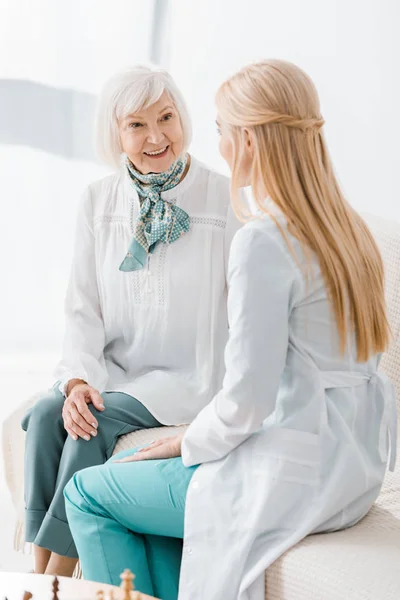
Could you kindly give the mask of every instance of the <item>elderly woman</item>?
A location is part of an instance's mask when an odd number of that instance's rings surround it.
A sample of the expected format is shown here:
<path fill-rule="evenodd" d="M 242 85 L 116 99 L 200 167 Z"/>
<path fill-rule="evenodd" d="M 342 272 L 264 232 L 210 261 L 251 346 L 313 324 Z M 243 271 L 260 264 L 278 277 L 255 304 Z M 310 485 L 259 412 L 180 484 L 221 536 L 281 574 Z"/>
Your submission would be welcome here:
<path fill-rule="evenodd" d="M 118 437 L 138 429 L 191 422 L 221 387 L 224 368 L 223 353 L 228 334 L 227 315 L 226 267 L 231 240 L 239 225 L 230 206 L 228 179 L 204 166 L 187 153 L 191 137 L 191 126 L 184 100 L 169 74 L 164 71 L 137 66 L 114 77 L 106 85 L 101 95 L 97 117 L 97 146 L 100 156 L 117 169 L 114 174 L 90 185 L 83 196 L 78 215 L 74 255 L 66 302 L 66 331 L 62 359 L 56 371 L 57 385 L 24 416 L 22 426 L 26 433 L 25 497 L 26 505 L 26 541 L 35 544 L 35 572 L 71 575 L 78 555 L 68 526 L 63 497 L 64 486 L 75 473 L 83 468 L 104 463 L 112 454 Z"/>

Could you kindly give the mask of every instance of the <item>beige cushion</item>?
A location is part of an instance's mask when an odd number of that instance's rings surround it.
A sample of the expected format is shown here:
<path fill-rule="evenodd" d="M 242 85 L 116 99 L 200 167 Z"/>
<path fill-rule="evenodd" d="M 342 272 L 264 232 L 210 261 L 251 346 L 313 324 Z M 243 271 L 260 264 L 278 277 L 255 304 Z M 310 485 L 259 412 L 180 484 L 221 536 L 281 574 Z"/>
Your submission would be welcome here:
<path fill-rule="evenodd" d="M 115 454 L 121 451 L 130 449 L 131 448 L 144 446 L 150 443 L 154 440 L 176 435 L 179 432 L 185 430 L 187 426 L 182 425 L 180 426 L 172 426 L 148 429 L 146 430 L 141 430 L 124 435 L 119 438 L 113 453 Z"/>

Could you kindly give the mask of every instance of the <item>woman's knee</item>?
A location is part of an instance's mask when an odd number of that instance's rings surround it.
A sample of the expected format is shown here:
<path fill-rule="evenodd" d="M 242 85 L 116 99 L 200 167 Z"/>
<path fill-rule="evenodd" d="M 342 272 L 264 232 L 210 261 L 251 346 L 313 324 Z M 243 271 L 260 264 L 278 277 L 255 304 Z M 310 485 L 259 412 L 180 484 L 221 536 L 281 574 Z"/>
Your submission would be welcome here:
<path fill-rule="evenodd" d="M 62 414 L 62 410 L 64 401 L 64 397 L 59 393 L 53 390 L 48 394 L 35 403 L 27 412 L 24 416 L 21 422 L 22 429 L 27 430 L 29 425 L 33 422 L 39 425 L 43 428 L 48 424 L 54 427 L 54 423 L 63 423 Z"/>
<path fill-rule="evenodd" d="M 76 472 L 66 485 L 63 492 L 65 499 L 67 511 L 69 506 L 74 506 L 79 508 L 82 510 L 96 503 L 98 493 L 101 489 L 102 485 L 101 480 L 101 473 L 102 465 L 91 467 L 89 467 Z"/>
<path fill-rule="evenodd" d="M 77 505 L 81 496 L 80 495 L 78 490 L 79 486 L 77 479 L 79 472 L 76 472 L 72 477 L 65 486 L 63 492 L 65 500 L 67 509 L 69 505 Z"/>

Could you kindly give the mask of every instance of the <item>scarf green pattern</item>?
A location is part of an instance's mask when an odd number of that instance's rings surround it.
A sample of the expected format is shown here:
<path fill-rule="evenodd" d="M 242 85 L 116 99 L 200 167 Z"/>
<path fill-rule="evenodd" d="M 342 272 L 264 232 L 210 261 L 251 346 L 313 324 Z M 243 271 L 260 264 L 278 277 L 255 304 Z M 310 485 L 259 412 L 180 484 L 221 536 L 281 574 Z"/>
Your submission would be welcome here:
<path fill-rule="evenodd" d="M 136 170 L 127 157 L 126 164 L 132 186 L 137 191 L 140 201 L 140 211 L 133 238 L 128 251 L 119 268 L 120 271 L 128 272 L 142 269 L 145 265 L 149 254 L 153 253 L 159 241 L 170 245 L 190 230 L 190 217 L 184 210 L 161 198 L 161 192 L 174 188 L 178 184 L 187 165 L 188 157 L 187 153 L 183 159 L 178 159 L 166 172 L 143 174 Z"/>

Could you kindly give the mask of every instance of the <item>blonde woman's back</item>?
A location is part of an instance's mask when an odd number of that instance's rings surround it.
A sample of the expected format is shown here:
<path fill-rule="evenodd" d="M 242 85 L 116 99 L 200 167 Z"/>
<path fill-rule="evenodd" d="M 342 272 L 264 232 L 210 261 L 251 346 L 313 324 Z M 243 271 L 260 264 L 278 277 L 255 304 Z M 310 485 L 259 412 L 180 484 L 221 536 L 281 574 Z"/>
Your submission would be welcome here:
<path fill-rule="evenodd" d="M 378 355 L 372 355 L 368 361 L 361 363 L 357 361 L 357 349 L 353 333 L 349 332 L 345 352 L 341 352 L 337 326 L 329 300 L 326 286 L 316 254 L 305 255 L 299 241 L 288 232 L 286 218 L 270 205 L 270 209 L 287 236 L 293 255 L 289 250 L 281 230 L 269 216 L 264 216 L 245 225 L 244 229 L 264 237 L 265 269 L 271 269 L 272 256 L 278 280 L 284 280 L 290 290 L 287 296 L 288 304 L 288 344 L 286 362 L 277 399 L 276 415 L 283 426 L 291 426 L 295 423 L 295 428 L 318 434 L 320 425 L 320 416 L 313 405 L 313 397 L 325 373 L 358 373 L 362 377 L 367 377 L 376 372 L 378 364 Z M 327 407 L 328 413 L 336 403 L 335 398 L 340 397 L 340 405 L 348 406 L 343 415 L 350 414 L 354 418 L 358 397 L 353 388 L 341 386 L 337 388 L 332 384 L 329 388 L 328 396 L 330 400 Z M 260 254 L 256 260 L 264 260 Z M 364 411 L 365 402 L 360 400 Z M 341 389 L 338 397 L 336 389 Z M 365 391 L 361 385 L 360 392 Z"/>
<path fill-rule="evenodd" d="M 214 574 L 205 580 L 194 572 L 190 557 L 184 553 L 181 574 L 181 590 L 190 590 L 194 597 L 229 598 L 260 600 L 264 597 L 264 570 L 289 548 L 311 533 L 336 530 L 353 525 L 367 513 L 380 491 L 388 457 L 388 431 L 394 444 L 395 432 L 389 427 L 395 418 L 395 400 L 392 385 L 377 371 L 378 357 L 373 355 L 366 363 L 357 362 L 357 348 L 350 335 L 344 354 L 341 350 L 338 331 L 317 257 L 304 254 L 299 242 L 287 231 L 285 218 L 274 209 L 274 220 L 267 215 L 249 222 L 237 232 L 232 244 L 228 272 L 230 337 L 226 350 L 226 374 L 222 390 L 192 423 L 185 437 L 185 466 L 201 463 L 196 475 L 196 488 L 189 488 L 186 501 L 186 543 L 202 562 L 202 572 Z M 224 571 L 215 570 L 215 565 L 223 557 Z"/>
<path fill-rule="evenodd" d="M 217 94 L 217 105 L 224 139 L 230 138 L 231 149 L 229 153 L 232 172 L 232 185 L 234 204 L 239 215 L 242 209 L 237 191 L 244 180 L 250 185 L 258 207 L 265 212 L 264 200 L 268 195 L 290 223 L 290 230 L 300 242 L 304 250 L 311 249 L 317 256 L 329 293 L 329 298 L 336 321 L 339 334 L 341 351 L 344 351 L 348 333 L 354 331 L 359 362 L 366 361 L 370 356 L 387 348 L 389 340 L 389 330 L 385 306 L 382 261 L 377 247 L 366 225 L 344 198 L 337 181 L 323 132 L 324 120 L 321 115 L 318 94 L 310 77 L 296 65 L 283 60 L 266 60 L 245 67 L 221 85 Z"/>

